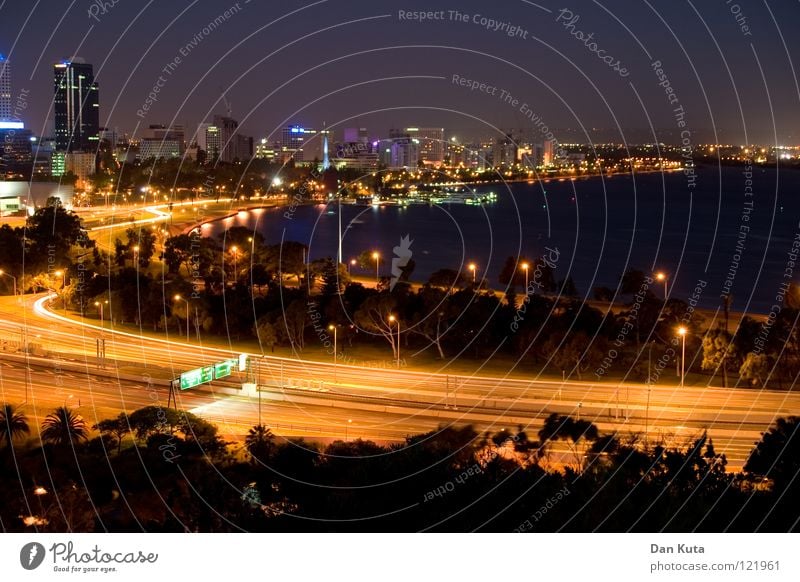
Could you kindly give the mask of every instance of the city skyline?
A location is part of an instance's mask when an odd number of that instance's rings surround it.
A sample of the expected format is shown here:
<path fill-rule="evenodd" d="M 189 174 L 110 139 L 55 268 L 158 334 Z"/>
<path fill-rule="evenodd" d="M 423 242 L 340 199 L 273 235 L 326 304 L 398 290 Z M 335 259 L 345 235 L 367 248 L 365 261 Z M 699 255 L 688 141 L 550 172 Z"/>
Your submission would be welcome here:
<path fill-rule="evenodd" d="M 107 106 L 101 113 L 101 125 L 131 134 L 136 122 L 193 125 L 225 112 L 227 99 L 246 134 L 259 138 L 289 123 L 368 126 L 385 135 L 390 128 L 414 125 L 450 127 L 473 138 L 524 126 L 525 116 L 497 96 L 503 91 L 534 106 L 550 127 L 572 129 L 578 142 L 591 141 L 592 128 L 605 128 L 622 138 L 627 130 L 675 132 L 671 111 L 653 64 L 661 63 L 671 86 L 688 112 L 698 143 L 800 143 L 797 108 L 789 105 L 798 90 L 783 37 L 764 32 L 799 9 L 782 6 L 750 15 L 746 32 L 730 11 L 709 11 L 688 26 L 702 29 L 682 46 L 673 37 L 678 13 L 668 7 L 662 15 L 644 7 L 628 8 L 618 16 L 587 4 L 572 9 L 574 24 L 550 7 L 550 13 L 523 3 L 506 7 L 506 14 L 495 14 L 497 22 L 514 23 L 530 34 L 509 36 L 510 28 L 488 29 L 479 23 L 491 16 L 476 3 L 464 5 L 459 12 L 479 19 L 461 22 L 444 7 L 444 19 L 420 22 L 401 17 L 393 5 L 353 3 L 331 14 L 325 2 L 315 10 L 298 6 L 295 14 L 280 16 L 267 7 L 244 2 L 229 10 L 195 6 L 185 10 L 141 59 L 127 59 L 152 34 L 132 6 L 121 3 L 94 18 L 77 10 L 67 13 L 57 35 L 44 47 L 27 46 L 54 25 L 59 11 L 45 12 L 44 7 L 58 3 L 47 0 L 27 23 L 24 35 L 14 44 L 16 22 L 11 17 L 0 23 L 0 49 L 13 64 L 14 86 L 29 92 L 28 127 L 43 136 L 52 94 L 47 89 L 47 66 L 75 54 L 93 63 Z M 576 37 L 593 33 L 594 40 L 606 43 L 608 54 L 624 54 L 620 42 L 630 46 L 626 77 L 608 78 Z M 352 30 L 352 34 L 338 38 L 324 76 L 319 69 L 291 69 L 283 54 L 302 41 L 304 54 L 325 54 L 329 40 L 325 28 Z M 125 86 L 155 88 L 162 76 L 166 81 L 146 120 L 136 118 L 150 91 L 129 91 Z M 498 88 L 495 96 L 453 85 L 455 74 Z M 127 33 L 112 46 L 97 31 L 117 26 L 132 19 Z M 235 38 L 225 62 L 213 57 L 206 72 L 198 63 Z M 309 36 L 283 48 L 281 26 Z M 410 59 L 386 59 L 395 52 L 395 37 L 405 39 Z M 357 102 L 360 95 L 379 100 L 381 112 L 371 113 Z M 532 71 L 513 62 L 528 49 L 534 58 Z M 439 48 L 415 49 L 431 33 L 440 38 Z M 396 101 L 410 82 L 415 87 L 413 103 Z M 276 55 L 263 62 L 258 49 L 265 39 L 278 41 L 264 53 Z M 379 72 L 376 79 L 358 77 L 363 69 Z M 161 7 L 161 16 L 166 23 L 175 7 Z M 301 97 L 310 94 L 329 95 L 315 103 Z M 761 81 L 762 69 L 771 92 L 767 94 Z M 77 33 L 89 30 L 82 44 Z M 462 114 L 448 111 L 455 102 Z M 465 39 L 479 44 L 464 48 Z M 642 36 L 630 35 L 622 25 Z M 725 72 L 735 63 L 735 74 Z M 477 115 L 478 122 L 462 115 Z M 402 108 L 417 107 L 416 114 Z"/>

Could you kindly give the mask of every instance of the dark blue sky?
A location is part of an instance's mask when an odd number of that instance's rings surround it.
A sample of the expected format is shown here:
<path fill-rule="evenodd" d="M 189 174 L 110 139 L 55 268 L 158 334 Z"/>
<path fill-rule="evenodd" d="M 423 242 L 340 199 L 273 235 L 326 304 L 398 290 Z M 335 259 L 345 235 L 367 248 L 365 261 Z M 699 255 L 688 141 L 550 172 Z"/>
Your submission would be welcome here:
<path fill-rule="evenodd" d="M 90 0 L 0 1 L 0 52 L 11 56 L 14 92 L 27 91 L 25 121 L 37 134 L 51 122 L 52 63 L 75 54 L 94 64 L 100 88 L 102 123 L 130 133 L 137 124 L 181 122 L 191 127 L 212 113 L 226 110 L 219 100 L 222 86 L 245 132 L 261 138 L 289 120 L 314 125 L 366 125 L 375 136 L 392 126 L 439 125 L 460 136 L 492 135 L 498 129 L 542 130 L 524 115 L 523 103 L 564 141 L 587 141 L 587 137 L 635 141 L 646 140 L 651 125 L 673 142 L 683 129 L 691 130 L 693 143 L 717 139 L 724 142 L 800 143 L 800 100 L 794 63 L 800 58 L 800 3 L 711 0 L 678 0 L 530 2 L 524 0 L 439 2 L 335 1 L 308 2 L 243 0 L 213 30 L 207 26 L 237 3 L 230 0 L 107 1 L 105 12 Z M 442 11 L 443 20 L 420 22 L 400 19 L 400 11 Z M 160 75 L 165 77 L 156 102 L 143 119 L 136 116 Z M 453 84 L 453 74 L 498 88 L 494 95 Z M 677 100 L 671 105 L 650 63 L 659 60 Z M 687 128 L 679 128 L 672 109 L 683 105 Z M 516 105 L 500 99 L 503 88 L 520 101 Z M 161 71 L 178 56 L 181 61 L 169 76 Z M 455 5 L 468 21 L 450 19 Z M 481 18 L 496 20 L 499 28 L 492 31 Z"/>

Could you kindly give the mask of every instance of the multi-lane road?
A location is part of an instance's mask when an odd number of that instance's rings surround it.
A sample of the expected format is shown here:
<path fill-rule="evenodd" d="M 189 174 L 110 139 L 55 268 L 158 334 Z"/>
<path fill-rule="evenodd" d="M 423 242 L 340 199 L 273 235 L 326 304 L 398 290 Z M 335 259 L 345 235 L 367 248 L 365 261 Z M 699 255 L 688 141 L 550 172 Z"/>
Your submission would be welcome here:
<path fill-rule="evenodd" d="M 656 385 L 545 381 L 414 372 L 402 369 L 378 369 L 249 354 L 252 366 L 250 380 L 260 385 L 259 398 L 240 393 L 241 375 L 178 393 L 178 405 L 219 424 L 227 435 L 242 435 L 261 419 L 280 435 L 319 438 L 366 438 L 389 441 L 449 424 L 473 424 L 479 431 L 515 430 L 519 424 L 535 435 L 545 417 L 555 412 L 592 420 L 602 431 L 638 434 L 641 441 L 682 445 L 707 430 L 713 439 L 717 451 L 727 454 L 730 468 L 741 468 L 754 443 L 776 418 L 800 412 L 800 395 L 793 392 L 751 389 L 724 389 L 699 386 Z M 23 300 L 0 299 L 0 400 L 26 404 L 28 414 L 38 420 L 57 404 L 80 406 L 82 414 L 91 422 L 150 404 L 167 406 L 167 381 L 184 371 L 238 355 L 231 351 L 208 347 L 176 337 L 153 338 L 110 329 L 108 320 L 102 330 L 94 319 L 86 323 L 70 319 L 48 308 L 46 296 L 27 297 Z M 97 339 L 105 339 L 105 368 L 97 359 Z M 29 346 L 24 356 L 19 347 Z"/>

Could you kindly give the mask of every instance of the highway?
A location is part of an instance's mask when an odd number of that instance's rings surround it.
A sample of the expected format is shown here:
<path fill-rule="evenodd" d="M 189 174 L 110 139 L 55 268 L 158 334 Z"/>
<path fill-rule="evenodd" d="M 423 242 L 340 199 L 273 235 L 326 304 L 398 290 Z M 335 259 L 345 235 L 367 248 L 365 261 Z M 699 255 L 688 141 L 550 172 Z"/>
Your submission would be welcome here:
<path fill-rule="evenodd" d="M 800 412 L 800 395 L 792 392 L 754 389 L 725 389 L 694 386 L 627 384 L 541 381 L 414 372 L 402 369 L 379 369 L 250 354 L 252 363 L 251 380 L 260 385 L 260 398 L 243 396 L 237 388 L 245 378 L 241 375 L 178 393 L 178 405 L 219 424 L 223 433 L 241 438 L 260 418 L 280 436 L 305 436 L 313 439 L 354 438 L 394 441 L 447 424 L 472 424 L 480 431 L 514 430 L 521 424 L 534 439 L 543 419 L 555 411 L 593 421 L 602 431 L 639 435 L 640 441 L 684 445 L 707 429 L 718 452 L 727 454 L 730 469 L 740 469 L 761 433 L 778 417 Z M 39 418 L 58 404 L 78 405 L 89 422 L 151 404 L 167 405 L 166 381 L 190 369 L 239 355 L 235 352 L 211 348 L 181 338 L 157 339 L 119 331 L 99 327 L 95 321 L 79 323 L 47 308 L 47 296 L 0 299 L 0 363 L 0 397 L 9 403 L 27 402 L 29 416 Z M 97 356 L 97 339 L 105 338 L 105 367 L 101 369 Z M 21 355 L 21 343 L 28 344 L 28 356 Z"/>

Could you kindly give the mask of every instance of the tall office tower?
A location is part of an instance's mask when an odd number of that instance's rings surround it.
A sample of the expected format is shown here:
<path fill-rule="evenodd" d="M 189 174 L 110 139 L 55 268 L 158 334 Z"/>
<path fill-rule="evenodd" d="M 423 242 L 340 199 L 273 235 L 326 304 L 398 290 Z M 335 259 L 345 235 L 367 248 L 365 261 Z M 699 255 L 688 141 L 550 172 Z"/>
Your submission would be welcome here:
<path fill-rule="evenodd" d="M 411 138 L 418 140 L 420 158 L 424 163 L 439 166 L 443 163 L 445 150 L 444 139 L 444 128 L 434 128 L 410 127 L 405 130 Z"/>
<path fill-rule="evenodd" d="M 281 137 L 281 150 L 285 157 L 289 157 L 293 158 L 295 162 L 300 162 L 304 161 L 304 148 L 306 139 L 315 133 L 299 125 L 291 125 L 282 128 Z"/>
<path fill-rule="evenodd" d="M 10 62 L 0 53 L 0 120 L 11 120 L 12 116 L 11 81 Z"/>
<path fill-rule="evenodd" d="M 97 149 L 99 138 L 99 98 L 98 87 L 94 80 L 92 65 L 77 59 L 71 61 L 65 61 L 54 65 L 55 97 L 54 105 L 55 115 L 55 133 L 57 149 L 61 151 L 93 151 Z"/>
<path fill-rule="evenodd" d="M 238 133 L 238 121 L 226 116 L 215 115 L 213 119 L 213 125 L 218 129 L 219 135 L 219 158 L 221 162 L 231 163 L 238 160 L 245 161 L 251 157 L 252 145 L 250 138 L 245 138 Z"/>

